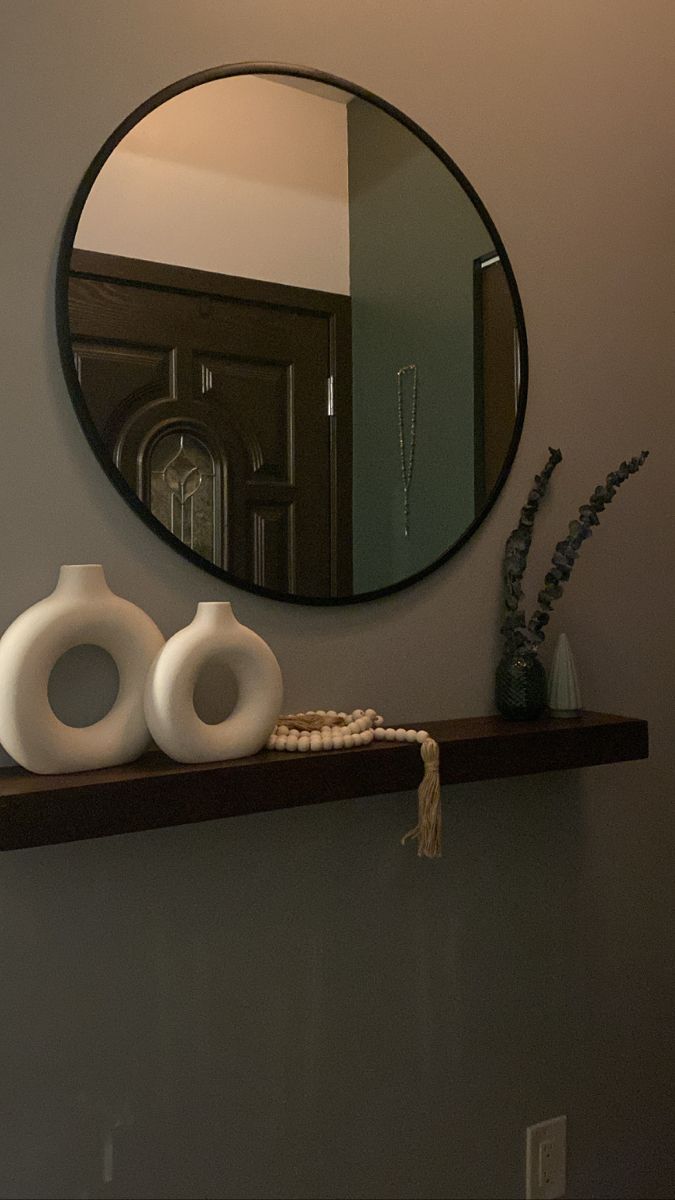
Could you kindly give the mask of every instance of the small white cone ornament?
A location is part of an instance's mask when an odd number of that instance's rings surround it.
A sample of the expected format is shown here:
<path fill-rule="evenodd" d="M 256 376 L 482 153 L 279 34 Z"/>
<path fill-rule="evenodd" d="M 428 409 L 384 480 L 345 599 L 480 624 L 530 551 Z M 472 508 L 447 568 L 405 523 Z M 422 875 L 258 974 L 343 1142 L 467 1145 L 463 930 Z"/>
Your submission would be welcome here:
<path fill-rule="evenodd" d="M 548 702 L 551 715 L 560 718 L 571 718 L 579 715 L 582 708 L 580 689 L 574 660 L 566 634 L 562 633 L 558 640 L 549 679 Z"/>

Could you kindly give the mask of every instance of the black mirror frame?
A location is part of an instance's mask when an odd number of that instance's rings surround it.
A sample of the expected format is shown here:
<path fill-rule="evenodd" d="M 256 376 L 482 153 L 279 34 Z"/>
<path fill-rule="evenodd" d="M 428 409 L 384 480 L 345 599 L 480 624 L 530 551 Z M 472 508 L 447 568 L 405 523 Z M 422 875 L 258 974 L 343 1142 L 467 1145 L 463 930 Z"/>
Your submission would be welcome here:
<path fill-rule="evenodd" d="M 66 219 L 59 249 L 56 280 L 56 325 L 62 367 L 76 413 L 89 443 L 104 471 L 125 500 L 151 530 L 189 561 L 225 582 L 254 594 L 289 603 L 311 606 L 339 606 L 370 601 L 393 594 L 420 581 L 443 565 L 467 543 L 490 512 L 509 474 L 520 440 L 525 414 L 528 380 L 528 349 L 523 310 L 513 270 L 504 245 L 484 204 L 458 166 L 439 144 L 414 121 L 388 102 L 360 86 L 320 70 L 277 63 L 239 63 L 212 68 L 188 76 L 161 90 L 140 105 L 120 123 L 95 156 L 80 182 Z M 135 125 L 164 102 L 199 85 L 219 79 L 248 74 L 275 74 L 308 79 L 347 91 L 381 109 L 416 135 L 439 159 L 459 183 L 474 205 L 491 236 L 506 273 L 516 318 L 520 351 L 520 376 L 515 426 L 508 453 L 496 482 L 481 509 L 461 536 L 441 555 L 421 570 L 386 587 L 350 596 L 332 597 L 311 597 L 280 592 L 248 582 L 217 566 L 184 544 L 163 525 L 138 498 L 111 459 L 110 454 L 91 418 L 78 378 L 73 355 L 68 305 L 68 288 L 70 261 L 80 217 L 94 182 L 111 153 Z"/>

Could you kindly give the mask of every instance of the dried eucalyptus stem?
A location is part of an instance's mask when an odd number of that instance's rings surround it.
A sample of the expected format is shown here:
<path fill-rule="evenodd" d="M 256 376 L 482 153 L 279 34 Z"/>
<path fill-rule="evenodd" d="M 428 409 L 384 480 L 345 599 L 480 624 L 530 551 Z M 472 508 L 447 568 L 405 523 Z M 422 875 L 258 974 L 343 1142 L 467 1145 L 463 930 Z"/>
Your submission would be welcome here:
<path fill-rule="evenodd" d="M 554 603 L 560 597 L 584 542 L 592 533 L 592 527 L 599 524 L 599 515 L 612 500 L 618 488 L 644 464 L 649 452 L 645 451 L 621 465 L 607 476 L 605 483 L 596 487 L 588 502 L 580 507 L 578 518 L 570 522 L 568 536 L 556 544 L 551 568 L 545 577 L 544 585 L 537 598 L 539 606 L 527 623 L 521 602 L 523 595 L 522 583 L 532 538 L 534 519 L 547 489 L 552 472 L 562 459 L 561 451 L 550 449 L 548 462 L 540 475 L 535 476 L 534 486 L 521 513 L 519 523 L 506 542 L 504 562 L 503 593 L 505 614 L 501 630 L 505 640 L 505 651 L 514 654 L 534 654 L 545 637 L 544 630 L 550 619 L 550 613 Z"/>
<path fill-rule="evenodd" d="M 604 484 L 596 487 L 588 502 L 579 508 L 579 518 L 570 522 L 568 536 L 556 544 L 551 570 L 546 574 L 544 587 L 539 593 L 537 598 L 540 606 L 533 614 L 528 624 L 529 641 L 536 646 L 544 640 L 544 627 L 549 621 L 554 601 L 562 595 L 563 586 L 568 580 L 583 543 L 592 533 L 592 527 L 599 524 L 599 515 L 612 500 L 618 488 L 644 464 L 649 452 L 643 450 L 640 455 L 620 464 L 618 469 L 609 473 Z"/>
<path fill-rule="evenodd" d="M 561 450 L 549 448 L 549 458 L 541 474 L 535 476 L 533 487 L 521 512 L 518 525 L 506 541 L 503 569 L 503 582 L 504 618 L 501 631 L 505 638 L 507 649 L 515 653 L 526 649 L 530 644 L 526 627 L 526 619 L 521 604 L 523 593 L 522 583 L 532 539 L 534 520 L 540 504 L 546 493 L 552 473 L 562 458 Z"/>

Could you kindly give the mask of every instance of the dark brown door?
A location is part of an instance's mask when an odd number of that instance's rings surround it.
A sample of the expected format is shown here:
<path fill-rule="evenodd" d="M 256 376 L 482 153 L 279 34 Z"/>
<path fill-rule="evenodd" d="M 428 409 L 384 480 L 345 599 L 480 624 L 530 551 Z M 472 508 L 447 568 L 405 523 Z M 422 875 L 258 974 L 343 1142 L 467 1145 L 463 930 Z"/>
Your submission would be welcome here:
<path fill-rule="evenodd" d="M 246 581 L 278 591 L 325 597 L 350 588 L 343 546 L 342 565 L 336 559 L 335 428 L 329 409 L 329 380 L 335 376 L 335 315 L 310 292 L 183 269 L 76 252 L 70 282 L 70 317 L 74 351 L 81 387 L 94 423 L 126 481 L 165 526 L 204 557 Z M 351 430 L 351 414 L 345 405 L 343 424 Z M 348 481 L 342 470 L 343 492 Z"/>
<path fill-rule="evenodd" d="M 478 260 L 474 265 L 474 296 L 476 428 L 476 507 L 479 511 L 492 490 L 507 459 L 515 427 L 519 382 L 518 339 L 512 298 L 507 277 L 501 262 L 495 254 Z"/>

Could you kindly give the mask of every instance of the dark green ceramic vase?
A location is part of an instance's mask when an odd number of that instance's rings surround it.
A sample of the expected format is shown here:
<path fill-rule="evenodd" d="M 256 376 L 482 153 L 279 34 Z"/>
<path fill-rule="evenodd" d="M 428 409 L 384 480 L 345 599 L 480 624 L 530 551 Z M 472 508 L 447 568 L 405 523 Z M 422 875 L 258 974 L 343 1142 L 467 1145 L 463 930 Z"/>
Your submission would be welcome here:
<path fill-rule="evenodd" d="M 497 668 L 495 698 L 497 709 L 505 717 L 512 720 L 528 720 L 535 719 L 545 710 L 547 703 L 547 684 L 545 670 L 536 652 L 524 652 L 505 652 Z"/>

